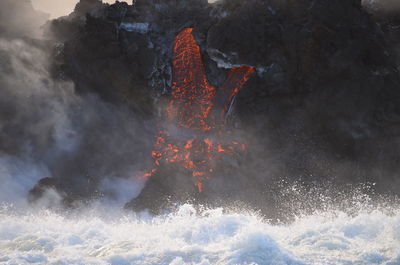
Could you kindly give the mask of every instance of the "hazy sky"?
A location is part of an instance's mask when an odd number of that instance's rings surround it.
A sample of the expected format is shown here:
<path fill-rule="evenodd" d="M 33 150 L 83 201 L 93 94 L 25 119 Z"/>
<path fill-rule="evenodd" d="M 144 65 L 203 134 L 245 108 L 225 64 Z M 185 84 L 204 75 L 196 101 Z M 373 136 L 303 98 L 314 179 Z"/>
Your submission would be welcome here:
<path fill-rule="evenodd" d="M 46 12 L 46 13 L 50 14 L 52 18 L 53 18 L 66 15 L 72 12 L 76 4 L 79 0 L 31 0 L 35 9 Z M 115 0 L 103 0 L 103 2 L 112 3 L 116 2 L 115 1 Z M 131 0 L 129 0 L 128 3 L 131 3 Z"/>

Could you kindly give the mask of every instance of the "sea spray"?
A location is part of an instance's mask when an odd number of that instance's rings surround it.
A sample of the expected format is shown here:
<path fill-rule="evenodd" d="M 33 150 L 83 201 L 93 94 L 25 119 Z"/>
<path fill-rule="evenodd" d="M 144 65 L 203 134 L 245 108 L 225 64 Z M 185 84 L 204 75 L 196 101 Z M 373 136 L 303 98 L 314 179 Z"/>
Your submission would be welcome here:
<path fill-rule="evenodd" d="M 17 213 L 12 211 L 12 207 L 3 207 L 0 213 L 0 263 L 5 264 L 174 264 L 351 264 L 382 264 L 391 265 L 400 264 L 400 209 L 394 209 L 389 213 L 382 210 L 362 211 L 355 215 L 350 215 L 340 211 L 322 212 L 299 218 L 292 223 L 275 225 L 271 224 L 255 214 L 228 213 L 221 208 L 198 211 L 193 205 L 183 204 L 175 211 L 165 215 L 153 216 L 144 213 L 138 214 L 123 211 L 98 208 L 87 213 L 81 212 L 80 217 L 75 214 L 61 214 L 46 210 L 35 212 Z"/>

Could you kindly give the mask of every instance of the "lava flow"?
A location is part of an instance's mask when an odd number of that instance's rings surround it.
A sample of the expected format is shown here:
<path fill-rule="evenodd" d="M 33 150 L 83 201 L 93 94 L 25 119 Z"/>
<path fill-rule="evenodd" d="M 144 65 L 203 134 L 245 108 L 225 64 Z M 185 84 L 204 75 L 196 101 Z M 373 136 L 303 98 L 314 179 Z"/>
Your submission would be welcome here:
<path fill-rule="evenodd" d="M 219 157 L 223 154 L 231 155 L 239 151 L 244 151 L 245 145 L 235 141 L 229 141 L 223 140 L 224 120 L 227 112 L 234 97 L 250 77 L 255 70 L 254 67 L 246 66 L 235 67 L 230 70 L 222 87 L 218 89 L 210 84 L 207 79 L 199 47 L 192 34 L 193 28 L 186 28 L 177 35 L 173 48 L 173 76 L 171 97 L 165 109 L 165 121 L 160 124 L 160 129 L 155 141 L 154 149 L 152 155 L 155 164 L 153 169 L 144 175 L 144 177 L 151 177 L 162 163 L 173 163 L 185 170 L 193 177 L 193 182 L 199 192 L 202 192 L 204 180 L 208 179 L 214 170 Z"/>

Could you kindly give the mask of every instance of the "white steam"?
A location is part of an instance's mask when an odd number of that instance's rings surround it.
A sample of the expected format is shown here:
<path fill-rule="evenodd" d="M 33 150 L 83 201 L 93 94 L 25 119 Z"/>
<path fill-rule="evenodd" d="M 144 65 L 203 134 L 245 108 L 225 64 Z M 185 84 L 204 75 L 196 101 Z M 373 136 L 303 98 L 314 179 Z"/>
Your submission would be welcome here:
<path fill-rule="evenodd" d="M 373 10 L 395 11 L 400 11 L 400 1 L 396 0 L 362 0 L 362 4 L 367 7 L 372 9 Z"/>
<path fill-rule="evenodd" d="M 27 204 L 25 199 L 27 196 L 29 191 L 36 183 L 40 178 L 48 176 L 49 172 L 45 166 L 34 163 L 28 159 L 24 160 L 16 157 L 1 155 L 0 158 L 0 202 L 11 203 L 19 207 L 23 207 Z"/>
<path fill-rule="evenodd" d="M 42 11 L 51 15 L 51 18 L 55 18 L 68 15 L 69 14 L 73 11 L 75 6 L 79 1 L 80 0 L 32 0 L 33 6 L 38 10 Z M 104 0 L 101 2 L 111 4 L 116 2 L 116 0 Z"/>
<path fill-rule="evenodd" d="M 122 200 L 129 201 L 132 197 L 137 195 L 143 184 L 133 178 L 143 165 L 137 160 L 145 154 L 144 146 L 146 141 L 143 135 L 148 134 L 144 124 L 124 106 L 117 106 L 104 102 L 95 95 L 77 95 L 73 82 L 54 80 L 50 73 L 49 56 L 45 43 L 17 37 L 0 37 L 0 184 L 0 202 L 23 204 L 28 192 L 42 177 L 58 177 L 71 184 L 70 189 L 84 193 L 84 184 L 88 185 L 88 177 L 95 179 L 91 185 L 100 185 L 100 192 L 122 203 Z M 50 202 L 55 198 L 50 193 Z"/>

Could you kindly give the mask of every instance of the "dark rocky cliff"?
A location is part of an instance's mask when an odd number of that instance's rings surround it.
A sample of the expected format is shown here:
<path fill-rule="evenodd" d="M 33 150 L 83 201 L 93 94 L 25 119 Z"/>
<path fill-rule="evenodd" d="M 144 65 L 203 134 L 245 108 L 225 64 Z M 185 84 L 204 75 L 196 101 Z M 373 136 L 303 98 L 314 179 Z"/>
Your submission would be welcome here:
<path fill-rule="evenodd" d="M 223 174 L 207 182 L 204 193 L 197 196 L 200 201 L 239 200 L 261 209 L 266 207 L 264 201 L 277 203 L 270 191 L 283 179 L 308 183 L 331 183 L 337 186 L 375 181 L 377 192 L 398 193 L 400 185 L 398 174 L 400 117 L 399 40 L 400 21 L 396 12 L 372 13 L 357 0 L 306 0 L 298 1 L 225 0 L 210 4 L 202 0 L 181 1 L 137 0 L 133 5 L 122 2 L 110 5 L 94 0 L 81 0 L 72 14 L 47 23 L 47 35 L 56 43 L 51 71 L 57 79 L 73 81 L 79 93 L 97 93 L 103 100 L 116 105 L 125 104 L 142 120 L 153 120 L 159 117 L 163 100 L 169 97 L 171 85 L 171 70 L 172 44 L 177 32 L 186 27 L 193 27 L 196 40 L 200 46 L 208 78 L 213 85 L 218 86 L 225 80 L 227 69 L 238 65 L 250 65 L 256 67 L 256 73 L 240 91 L 228 120 L 232 133 L 239 136 L 248 146 L 247 154 L 221 162 L 221 168 L 231 168 Z M 184 184 L 183 177 L 166 168 L 165 173 L 149 180 L 145 189 L 133 205 L 156 208 L 165 196 L 177 201 L 191 196 L 193 186 Z"/>

